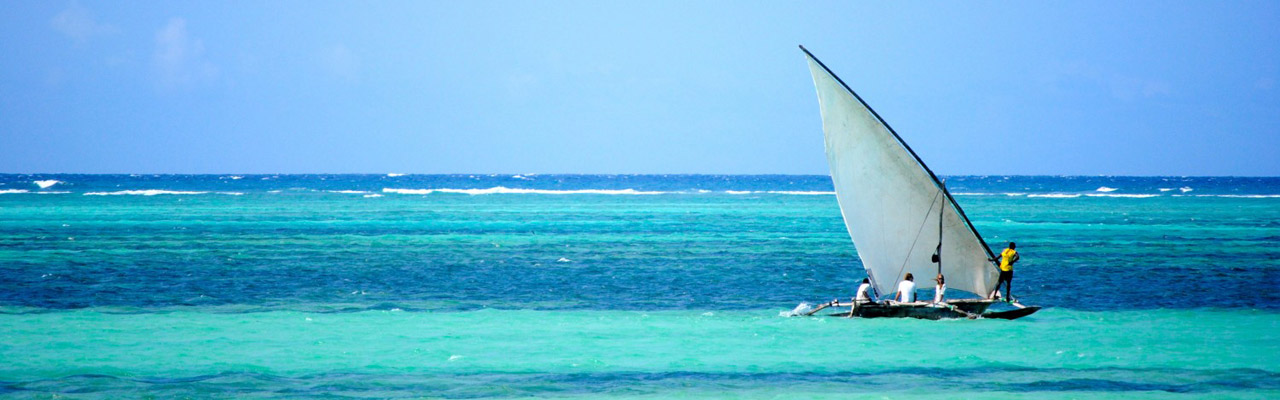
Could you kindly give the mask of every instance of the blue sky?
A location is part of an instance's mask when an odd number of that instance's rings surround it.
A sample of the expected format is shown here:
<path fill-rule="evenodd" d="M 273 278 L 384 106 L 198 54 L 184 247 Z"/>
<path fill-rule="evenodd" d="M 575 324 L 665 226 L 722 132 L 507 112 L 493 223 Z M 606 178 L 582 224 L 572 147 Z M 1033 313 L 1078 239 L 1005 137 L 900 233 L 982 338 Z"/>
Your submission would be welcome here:
<path fill-rule="evenodd" d="M 939 174 L 1280 175 L 1280 7 L 1274 2 L 928 2 L 897 4 L 850 2 L 262 2 L 187 2 L 7 1 L 0 4 L 0 172 L 167 173 L 756 173 L 827 174 L 816 97 L 799 44 L 804 44 L 863 96 Z"/>

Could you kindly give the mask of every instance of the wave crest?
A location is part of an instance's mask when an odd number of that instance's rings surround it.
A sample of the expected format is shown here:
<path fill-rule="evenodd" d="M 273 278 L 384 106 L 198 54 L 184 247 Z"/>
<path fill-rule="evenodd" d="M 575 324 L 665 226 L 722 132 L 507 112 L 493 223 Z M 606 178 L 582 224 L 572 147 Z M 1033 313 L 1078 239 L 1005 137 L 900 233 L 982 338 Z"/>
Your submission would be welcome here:
<path fill-rule="evenodd" d="M 87 192 L 83 195 L 90 196 L 102 196 L 125 195 L 140 195 L 145 196 L 166 195 L 192 195 L 205 194 L 210 193 L 205 191 L 175 191 L 150 189 L 152 190 L 127 190 L 111 192 Z"/>
<path fill-rule="evenodd" d="M 385 193 L 423 195 L 435 193 L 446 193 L 476 195 L 495 194 L 592 194 L 615 195 L 654 195 L 668 193 L 659 191 L 638 191 L 634 189 L 609 190 L 601 189 L 559 190 L 531 189 L 508 188 L 499 186 L 485 189 L 451 189 L 447 188 L 437 189 L 410 189 L 388 188 L 381 189 Z"/>
<path fill-rule="evenodd" d="M 1086 196 L 1091 197 L 1103 197 L 1126 198 L 1147 198 L 1158 197 L 1161 195 L 1155 194 L 1086 194 Z"/>
<path fill-rule="evenodd" d="M 1075 194 L 1053 193 L 1047 194 L 1030 194 L 1026 196 L 1029 198 L 1077 198 L 1081 196 L 1081 194 Z"/>

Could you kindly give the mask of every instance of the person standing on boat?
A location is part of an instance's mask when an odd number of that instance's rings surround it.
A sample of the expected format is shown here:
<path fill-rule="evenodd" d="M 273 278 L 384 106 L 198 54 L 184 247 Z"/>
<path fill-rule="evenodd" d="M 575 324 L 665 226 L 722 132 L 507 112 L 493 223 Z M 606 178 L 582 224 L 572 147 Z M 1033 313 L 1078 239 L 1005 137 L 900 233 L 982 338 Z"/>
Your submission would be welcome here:
<path fill-rule="evenodd" d="M 904 280 L 899 283 L 896 298 L 899 302 L 906 303 L 914 302 L 916 299 L 915 291 L 916 287 L 911 273 L 907 273 L 904 278 Z"/>
<path fill-rule="evenodd" d="M 944 276 L 942 274 L 938 274 L 934 281 L 936 281 L 934 302 L 939 304 L 944 302 L 946 288 Z"/>
<path fill-rule="evenodd" d="M 1016 250 L 1016 242 L 1009 242 L 1008 248 L 1003 251 L 1000 255 L 999 274 L 999 278 L 991 297 L 994 298 L 999 294 L 999 288 L 1002 283 L 1006 285 L 1006 289 L 1004 292 L 1004 299 L 1007 301 L 1012 301 L 1011 290 L 1011 283 L 1013 276 L 1013 264 L 1020 260 L 1020 256 Z"/>

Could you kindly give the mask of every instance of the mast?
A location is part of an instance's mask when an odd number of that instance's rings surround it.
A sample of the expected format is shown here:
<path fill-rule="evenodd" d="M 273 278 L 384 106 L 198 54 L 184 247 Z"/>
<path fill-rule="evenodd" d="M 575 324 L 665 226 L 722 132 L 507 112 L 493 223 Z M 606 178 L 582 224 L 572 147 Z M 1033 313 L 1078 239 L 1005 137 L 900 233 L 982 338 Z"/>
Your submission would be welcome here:
<path fill-rule="evenodd" d="M 938 237 L 938 244 L 933 261 L 937 264 L 938 275 L 942 275 L 942 266 L 941 262 L 942 256 L 943 232 L 944 228 L 945 213 L 944 211 L 945 203 L 940 203 L 939 214 Z M 942 185 L 945 189 L 945 181 L 942 181 Z"/>

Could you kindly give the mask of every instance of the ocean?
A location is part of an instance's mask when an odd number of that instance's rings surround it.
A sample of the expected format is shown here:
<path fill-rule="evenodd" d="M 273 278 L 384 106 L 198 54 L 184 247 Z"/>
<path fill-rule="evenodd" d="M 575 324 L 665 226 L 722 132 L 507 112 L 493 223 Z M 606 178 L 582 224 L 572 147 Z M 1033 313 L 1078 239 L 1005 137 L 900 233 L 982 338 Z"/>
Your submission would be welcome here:
<path fill-rule="evenodd" d="M 1280 178 L 1185 177 L 953 176 L 946 183 L 982 235 L 997 250 L 1015 240 L 1023 257 L 1015 273 L 1013 295 L 1044 310 L 1020 320 L 909 320 L 782 316 L 799 305 L 850 297 L 864 275 L 826 176 L 604 175 L 0 175 L 0 397 L 5 398 L 729 398 L 1280 398 Z"/>

